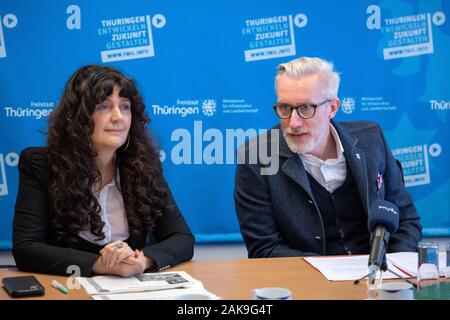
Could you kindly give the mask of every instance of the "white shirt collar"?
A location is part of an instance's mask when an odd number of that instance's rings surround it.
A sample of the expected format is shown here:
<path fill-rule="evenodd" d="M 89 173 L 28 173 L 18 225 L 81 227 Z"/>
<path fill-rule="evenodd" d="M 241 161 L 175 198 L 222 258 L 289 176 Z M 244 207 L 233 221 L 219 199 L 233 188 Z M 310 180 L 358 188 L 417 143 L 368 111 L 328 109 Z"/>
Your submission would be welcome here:
<path fill-rule="evenodd" d="M 116 169 L 116 171 L 115 175 L 112 180 L 101 189 L 100 192 L 107 187 L 116 186 L 116 179 L 119 186 L 120 184 L 120 178 L 119 169 Z"/>
<path fill-rule="evenodd" d="M 322 163 L 333 164 L 341 162 L 345 160 L 344 153 L 344 149 L 342 143 L 336 130 L 332 124 L 330 122 L 330 132 L 334 139 L 336 146 L 336 150 L 337 158 L 333 159 L 328 159 L 324 160 L 320 159 L 317 157 L 310 154 L 300 154 L 300 156 L 302 160 L 307 162 L 312 165 L 320 166 Z"/>
<path fill-rule="evenodd" d="M 305 169 L 308 173 L 330 193 L 334 192 L 345 180 L 347 175 L 346 162 L 344 155 L 344 150 L 340 138 L 332 124 L 330 122 L 330 131 L 336 144 L 336 153 L 337 158 L 322 160 L 310 154 L 299 154 Z"/>

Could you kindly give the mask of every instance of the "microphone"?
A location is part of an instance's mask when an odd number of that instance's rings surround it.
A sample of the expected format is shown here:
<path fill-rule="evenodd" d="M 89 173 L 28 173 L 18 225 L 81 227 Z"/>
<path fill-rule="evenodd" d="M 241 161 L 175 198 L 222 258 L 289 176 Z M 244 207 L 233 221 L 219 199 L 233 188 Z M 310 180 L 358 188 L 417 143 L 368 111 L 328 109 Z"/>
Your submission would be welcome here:
<path fill-rule="evenodd" d="M 364 278 L 368 277 L 368 285 L 375 285 L 376 275 L 380 270 L 384 272 L 388 271 L 395 275 L 404 281 L 410 284 L 415 288 L 417 288 L 417 284 L 416 284 L 397 273 L 392 270 L 388 269 L 386 258 L 387 245 L 391 234 L 395 233 L 397 231 L 399 223 L 399 211 L 397 206 L 390 202 L 383 200 L 376 200 L 371 207 L 370 214 L 368 220 L 368 229 L 371 234 L 370 239 L 370 251 L 368 263 L 369 267 L 369 273 L 354 281 L 354 284 L 358 284 Z"/>
<path fill-rule="evenodd" d="M 370 251 L 368 264 L 369 268 L 368 280 L 370 285 L 374 285 L 377 272 L 387 270 L 387 265 L 385 255 L 390 235 L 397 231 L 399 223 L 399 211 L 396 205 L 388 201 L 382 200 L 376 200 L 372 205 L 368 219 L 368 227 L 370 234 Z"/>

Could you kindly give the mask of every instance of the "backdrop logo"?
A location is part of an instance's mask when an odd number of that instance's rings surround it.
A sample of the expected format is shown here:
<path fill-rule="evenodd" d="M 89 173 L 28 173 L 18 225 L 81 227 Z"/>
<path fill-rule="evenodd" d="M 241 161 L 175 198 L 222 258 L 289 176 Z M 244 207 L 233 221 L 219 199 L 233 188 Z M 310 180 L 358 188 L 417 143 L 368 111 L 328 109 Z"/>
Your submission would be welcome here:
<path fill-rule="evenodd" d="M 215 114 L 216 110 L 216 101 L 213 99 L 204 99 L 202 103 L 202 111 L 204 115 L 208 116 L 212 116 Z"/>
<path fill-rule="evenodd" d="M 34 118 L 38 120 L 44 117 L 48 117 L 55 107 L 55 103 L 50 101 L 51 102 L 43 101 L 38 102 L 34 101 L 30 101 L 30 107 L 21 107 L 5 106 L 4 108 L 5 114 L 7 118 Z"/>
<path fill-rule="evenodd" d="M 177 99 L 176 105 L 162 105 L 156 104 L 152 105 L 152 111 L 154 115 L 165 116 L 178 116 L 185 117 L 194 115 L 198 115 L 200 112 L 199 101 L 198 99 L 194 100 L 183 100 Z"/>
<path fill-rule="evenodd" d="M 252 61 L 263 60 L 296 55 L 296 51 L 294 29 L 294 23 L 299 29 L 307 25 L 307 16 L 301 13 L 292 18 L 292 15 L 288 15 L 268 17 L 253 19 L 248 19 L 244 21 L 244 26 L 242 29 L 242 34 L 245 40 L 248 41 L 248 48 L 244 52 L 245 61 L 249 62 Z"/>
<path fill-rule="evenodd" d="M 101 51 L 101 56 L 102 62 L 109 62 L 126 60 L 151 57 L 155 56 L 154 44 L 152 32 L 152 26 L 156 28 L 161 28 L 165 26 L 166 20 L 164 16 L 160 14 L 155 14 L 152 19 L 149 15 L 118 18 L 101 20 L 100 25 L 97 32 L 99 36 L 105 38 L 105 50 Z"/>
<path fill-rule="evenodd" d="M 347 98 L 343 98 L 341 104 L 341 108 L 344 114 L 352 114 L 355 109 L 355 101 L 353 97 L 345 97 Z"/>
<path fill-rule="evenodd" d="M 391 17 L 382 19 L 380 6 L 375 5 L 370 5 L 366 11 L 369 15 L 366 21 L 366 25 L 369 30 L 378 29 L 385 37 L 383 40 L 383 56 L 384 60 L 416 56 L 426 54 L 432 54 L 434 51 L 432 29 L 432 23 L 437 26 L 444 24 L 446 19 L 445 14 L 439 11 L 433 14 L 429 13 L 422 13 Z"/>
<path fill-rule="evenodd" d="M 392 151 L 394 157 L 400 161 L 402 165 L 404 174 L 405 186 L 409 187 L 414 186 L 430 184 L 429 156 L 434 157 L 438 157 L 442 153 L 442 149 L 440 145 L 436 143 L 429 145 L 416 145 L 394 149 Z"/>
<path fill-rule="evenodd" d="M 431 100 L 429 101 L 431 110 L 450 110 L 450 101 L 440 100 Z"/>
<path fill-rule="evenodd" d="M 4 157 L 0 152 L 0 196 L 3 196 L 8 195 L 8 187 L 7 182 L 6 171 L 5 169 L 6 165 L 11 166 L 9 167 L 17 166 L 19 158 L 18 154 L 13 152 L 11 152 Z"/>
<path fill-rule="evenodd" d="M 6 47 L 4 37 L 3 28 L 4 24 L 5 28 L 12 29 L 16 27 L 18 22 L 18 21 L 17 17 L 13 14 L 9 13 L 10 14 L 6 14 L 3 18 L 0 15 L 0 58 L 2 58 L 6 57 Z"/>
<path fill-rule="evenodd" d="M 377 96 L 373 97 L 361 97 L 361 111 L 370 111 L 374 112 L 379 111 L 394 111 L 398 108 L 397 107 L 396 105 L 392 105 L 390 101 L 386 100 L 384 97 L 380 96 Z"/>
<path fill-rule="evenodd" d="M 258 113 L 259 109 L 251 103 L 249 103 L 244 99 L 223 99 L 222 102 L 222 113 L 225 114 L 231 114 L 229 115 L 248 113 Z"/>

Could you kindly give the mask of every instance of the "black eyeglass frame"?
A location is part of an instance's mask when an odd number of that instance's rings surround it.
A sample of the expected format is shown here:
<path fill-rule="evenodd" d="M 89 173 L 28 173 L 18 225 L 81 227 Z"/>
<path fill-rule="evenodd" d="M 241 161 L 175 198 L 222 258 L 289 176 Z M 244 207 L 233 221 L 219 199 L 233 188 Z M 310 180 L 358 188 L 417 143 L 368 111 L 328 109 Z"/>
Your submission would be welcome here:
<path fill-rule="evenodd" d="M 313 118 L 316 112 L 316 110 L 319 106 L 323 105 L 328 102 L 332 101 L 331 99 L 327 99 L 317 104 L 302 104 L 295 106 L 290 105 L 286 103 L 278 103 L 274 105 L 273 106 L 275 112 L 277 116 L 281 119 L 289 119 L 292 115 L 293 110 L 295 109 L 299 117 L 303 119 L 309 119 Z M 282 105 L 280 104 L 287 105 L 291 108 L 291 111 L 288 117 L 281 117 L 277 112 L 277 106 Z M 305 117 L 300 114 L 299 108 L 303 107 L 306 106 L 311 107 L 314 109 L 313 114 L 309 117 Z"/>

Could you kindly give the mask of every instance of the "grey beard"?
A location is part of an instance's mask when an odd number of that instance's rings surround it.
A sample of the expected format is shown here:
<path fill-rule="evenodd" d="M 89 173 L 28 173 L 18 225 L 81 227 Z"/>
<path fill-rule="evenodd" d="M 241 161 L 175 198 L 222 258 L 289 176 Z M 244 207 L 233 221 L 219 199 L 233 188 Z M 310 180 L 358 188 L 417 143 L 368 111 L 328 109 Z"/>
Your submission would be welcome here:
<path fill-rule="evenodd" d="M 288 134 L 286 132 L 284 128 L 282 128 L 283 136 L 289 148 L 293 153 L 298 154 L 305 154 L 311 152 L 313 148 L 313 142 L 314 141 L 310 140 L 306 143 L 300 144 L 300 145 L 293 142 L 289 140 Z"/>

